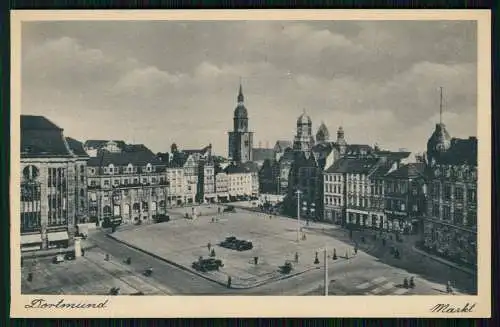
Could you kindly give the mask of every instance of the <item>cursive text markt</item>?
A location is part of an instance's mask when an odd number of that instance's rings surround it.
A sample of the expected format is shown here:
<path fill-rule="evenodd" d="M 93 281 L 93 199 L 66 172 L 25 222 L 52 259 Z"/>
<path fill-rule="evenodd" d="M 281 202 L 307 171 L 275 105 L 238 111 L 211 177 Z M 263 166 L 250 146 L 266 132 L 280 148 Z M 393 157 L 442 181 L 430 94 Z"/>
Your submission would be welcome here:
<path fill-rule="evenodd" d="M 450 313 L 463 313 L 472 312 L 476 305 L 476 303 L 467 303 L 463 306 L 454 306 L 450 304 L 438 304 L 431 308 L 432 313 L 433 312 Z"/>

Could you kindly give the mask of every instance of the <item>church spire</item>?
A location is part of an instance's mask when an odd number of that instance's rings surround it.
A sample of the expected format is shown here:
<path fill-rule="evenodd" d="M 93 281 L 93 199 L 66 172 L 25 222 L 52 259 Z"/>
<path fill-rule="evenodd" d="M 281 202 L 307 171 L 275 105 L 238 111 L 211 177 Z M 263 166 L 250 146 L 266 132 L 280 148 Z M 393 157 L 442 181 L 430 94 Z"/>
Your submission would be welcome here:
<path fill-rule="evenodd" d="M 440 125 L 442 125 L 442 121 L 443 105 L 443 87 L 440 87 L 440 112 L 439 121 Z"/>
<path fill-rule="evenodd" d="M 243 103 L 244 101 L 244 97 L 242 89 L 241 77 L 240 79 L 239 91 L 238 98 L 238 103 Z"/>

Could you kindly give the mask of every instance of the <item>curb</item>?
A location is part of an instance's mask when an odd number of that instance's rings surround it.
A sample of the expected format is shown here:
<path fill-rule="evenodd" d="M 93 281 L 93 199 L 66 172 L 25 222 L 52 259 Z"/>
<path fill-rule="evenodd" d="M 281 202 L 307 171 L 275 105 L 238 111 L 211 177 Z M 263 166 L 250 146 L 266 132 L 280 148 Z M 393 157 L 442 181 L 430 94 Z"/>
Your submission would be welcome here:
<path fill-rule="evenodd" d="M 474 275 L 478 274 L 472 270 L 468 268 L 462 267 L 445 259 L 436 256 L 419 249 L 415 246 L 414 247 L 413 245 L 412 250 L 419 254 L 424 256 L 441 263 L 450 267 L 461 271 L 470 275 L 476 276 Z"/>
<path fill-rule="evenodd" d="M 196 271 L 190 269 L 183 265 L 177 263 L 145 250 L 131 244 L 125 241 L 118 239 L 110 234 L 106 234 L 106 236 L 116 241 L 136 250 L 151 256 L 159 260 L 163 261 L 176 267 L 182 270 L 196 275 L 205 279 L 216 283 L 225 287 L 227 287 L 227 284 L 218 280 L 211 278 Z M 250 286 L 232 286 L 231 289 L 249 289 L 261 286 L 267 283 L 274 281 L 284 280 L 293 277 L 297 276 L 312 270 L 318 269 L 318 267 L 313 267 L 307 269 L 303 271 L 288 275 L 276 279 L 272 278 L 259 282 Z"/>

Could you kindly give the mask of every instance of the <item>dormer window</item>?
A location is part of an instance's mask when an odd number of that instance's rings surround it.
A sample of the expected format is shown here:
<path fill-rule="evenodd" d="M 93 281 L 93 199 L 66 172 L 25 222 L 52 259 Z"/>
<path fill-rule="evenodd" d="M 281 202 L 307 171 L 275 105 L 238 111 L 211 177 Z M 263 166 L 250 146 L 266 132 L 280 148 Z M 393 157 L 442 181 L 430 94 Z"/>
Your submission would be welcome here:
<path fill-rule="evenodd" d="M 128 173 L 132 173 L 133 171 L 133 167 L 131 163 L 130 162 L 127 166 L 126 171 Z"/>
<path fill-rule="evenodd" d="M 151 172 L 152 170 L 152 166 L 149 162 L 146 166 L 146 172 Z"/>
<path fill-rule="evenodd" d="M 108 166 L 108 170 L 110 174 L 113 174 L 114 170 L 114 166 L 115 165 L 111 164 Z"/>

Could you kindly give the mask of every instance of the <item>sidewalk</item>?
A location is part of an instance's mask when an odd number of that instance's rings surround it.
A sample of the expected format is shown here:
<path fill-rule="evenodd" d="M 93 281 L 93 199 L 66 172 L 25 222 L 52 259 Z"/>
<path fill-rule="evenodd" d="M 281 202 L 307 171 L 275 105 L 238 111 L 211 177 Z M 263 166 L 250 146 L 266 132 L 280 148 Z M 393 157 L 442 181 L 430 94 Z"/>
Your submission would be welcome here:
<path fill-rule="evenodd" d="M 412 247 L 412 250 L 424 256 L 426 256 L 434 260 L 454 268 L 458 270 L 460 270 L 468 274 L 472 275 L 476 275 L 478 273 L 477 272 L 465 267 L 463 267 L 459 265 L 440 257 L 434 255 L 419 249 L 415 246 Z"/>

